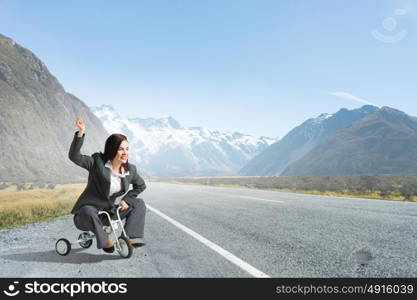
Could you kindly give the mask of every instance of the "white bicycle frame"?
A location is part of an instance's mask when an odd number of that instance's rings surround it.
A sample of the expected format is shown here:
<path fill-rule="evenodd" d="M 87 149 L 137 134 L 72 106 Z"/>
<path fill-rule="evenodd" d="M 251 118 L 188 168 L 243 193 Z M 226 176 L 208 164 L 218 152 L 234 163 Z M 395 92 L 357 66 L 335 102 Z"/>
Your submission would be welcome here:
<path fill-rule="evenodd" d="M 108 219 L 110 226 L 111 230 L 114 235 L 116 243 L 115 242 L 116 248 L 117 250 L 121 250 L 121 248 L 119 244 L 118 237 L 116 231 L 119 225 L 122 230 L 122 232 L 123 236 L 127 237 L 119 212 L 121 207 L 119 206 L 116 211 L 117 218 L 116 220 L 112 220 L 109 213 L 106 211 L 99 211 L 98 214 L 101 215 L 106 215 Z M 89 237 L 84 239 L 85 238 L 78 239 L 78 240 L 71 243 L 72 244 L 76 244 L 81 242 L 85 242 L 89 240 L 94 238 L 96 236 L 93 234 L 89 234 Z M 107 227 L 109 226 L 104 226 L 103 229 Z"/>

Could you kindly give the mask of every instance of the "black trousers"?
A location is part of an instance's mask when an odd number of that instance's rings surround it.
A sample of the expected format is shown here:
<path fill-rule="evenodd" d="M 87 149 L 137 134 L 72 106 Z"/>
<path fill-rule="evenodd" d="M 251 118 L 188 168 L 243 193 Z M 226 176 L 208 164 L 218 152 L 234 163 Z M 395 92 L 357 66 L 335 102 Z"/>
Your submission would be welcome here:
<path fill-rule="evenodd" d="M 102 249 L 104 247 L 109 239 L 109 235 L 103 230 L 103 226 L 108 225 L 108 219 L 106 215 L 98 215 L 99 209 L 94 206 L 86 205 L 79 208 L 74 216 L 74 224 L 79 230 L 86 231 L 91 231 L 95 234 L 97 242 L 97 248 Z M 120 211 L 120 219 L 126 219 L 124 227 L 127 236 L 131 238 L 143 238 L 144 232 L 144 227 L 146 210 L 146 206 L 144 200 L 140 198 L 136 198 L 129 204 L 129 208 L 124 211 Z"/>

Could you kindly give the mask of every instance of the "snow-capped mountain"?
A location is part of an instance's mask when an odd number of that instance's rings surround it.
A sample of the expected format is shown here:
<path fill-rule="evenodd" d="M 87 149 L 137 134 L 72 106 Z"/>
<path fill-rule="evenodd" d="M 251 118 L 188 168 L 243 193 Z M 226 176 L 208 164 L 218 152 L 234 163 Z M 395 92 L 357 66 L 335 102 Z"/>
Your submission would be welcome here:
<path fill-rule="evenodd" d="M 279 138 L 257 137 L 237 132 L 229 133 L 224 133 L 217 131 L 211 131 L 201 127 L 184 127 L 172 117 L 162 118 L 127 118 L 120 115 L 110 105 L 103 105 L 98 107 L 89 107 L 92 111 L 102 122 L 107 131 L 111 134 L 116 132 L 125 134 L 129 140 L 131 150 L 129 159 L 138 165 L 140 169 L 151 175 L 159 177 L 233 175 L 250 160 L 270 145 L 276 142 Z"/>

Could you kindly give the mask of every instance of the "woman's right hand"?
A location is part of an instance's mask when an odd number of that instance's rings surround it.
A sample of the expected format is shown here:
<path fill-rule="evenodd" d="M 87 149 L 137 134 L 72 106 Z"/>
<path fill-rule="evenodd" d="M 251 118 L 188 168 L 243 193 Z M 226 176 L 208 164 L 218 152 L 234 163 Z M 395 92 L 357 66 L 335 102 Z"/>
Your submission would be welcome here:
<path fill-rule="evenodd" d="M 79 117 L 77 117 L 76 120 L 76 126 L 78 127 L 79 131 L 79 133 L 84 133 L 85 129 L 85 125 L 83 119 Z"/>

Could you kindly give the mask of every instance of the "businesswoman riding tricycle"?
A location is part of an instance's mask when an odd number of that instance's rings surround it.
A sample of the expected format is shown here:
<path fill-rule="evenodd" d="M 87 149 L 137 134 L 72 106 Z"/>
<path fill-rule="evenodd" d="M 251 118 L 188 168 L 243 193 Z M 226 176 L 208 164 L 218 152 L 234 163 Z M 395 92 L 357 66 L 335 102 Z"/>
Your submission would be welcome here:
<path fill-rule="evenodd" d="M 115 247 L 121 257 L 128 258 L 132 255 L 132 249 L 145 245 L 143 241 L 146 206 L 143 199 L 136 197 L 146 189 L 145 182 L 138 173 L 135 165 L 128 162 L 129 144 L 126 135 L 116 133 L 109 136 L 105 143 L 104 153 L 96 152 L 90 156 L 81 154 L 80 150 L 83 144 L 85 136 L 85 124 L 81 118 L 76 118 L 76 125 L 79 129 L 74 135 L 69 152 L 69 159 L 76 164 L 89 172 L 87 186 L 76 202 L 71 212 L 74 216 L 74 223 L 76 227 L 84 232 L 80 234 L 77 240 L 71 243 L 63 238 L 56 241 L 56 252 L 61 255 L 67 255 L 71 249 L 71 244 L 78 244 L 84 248 L 89 248 L 96 237 L 97 242 L 97 248 L 109 253 L 114 252 Z M 132 189 L 128 191 L 130 184 L 134 185 Z M 115 244 L 110 238 L 111 233 Z M 125 218 L 124 227 L 122 222 Z"/>

